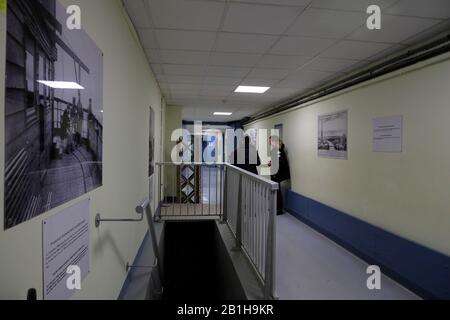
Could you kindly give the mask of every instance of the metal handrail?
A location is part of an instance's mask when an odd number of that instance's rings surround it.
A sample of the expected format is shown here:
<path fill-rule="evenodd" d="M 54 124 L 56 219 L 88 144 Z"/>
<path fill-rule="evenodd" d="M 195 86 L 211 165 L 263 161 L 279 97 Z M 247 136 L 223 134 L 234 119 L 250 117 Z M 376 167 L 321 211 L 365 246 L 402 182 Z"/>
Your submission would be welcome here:
<path fill-rule="evenodd" d="M 278 190 L 279 186 L 278 183 L 274 182 L 273 181 L 261 176 L 252 173 L 240 168 L 228 163 L 224 163 L 226 167 L 238 172 L 242 175 L 252 180 L 265 185 L 269 187 L 272 190 Z"/>
<path fill-rule="evenodd" d="M 160 289 L 161 290 L 155 294 L 162 294 L 164 289 L 162 282 L 163 271 L 161 267 L 159 249 L 156 236 L 156 232 L 154 226 L 154 222 L 149 198 L 145 198 L 135 209 L 135 212 L 141 217 L 137 219 L 101 219 L 99 212 L 95 218 L 95 224 L 97 228 L 99 227 L 101 222 L 138 222 L 143 221 L 144 214 L 146 215 L 150 234 L 152 242 L 153 251 L 155 256 L 155 260 L 154 265 L 150 266 L 131 265 L 127 261 L 126 268 L 127 273 L 131 268 L 144 268 L 155 269 L 157 270 Z M 153 273 L 151 273 L 151 278 L 154 283 Z"/>
<path fill-rule="evenodd" d="M 273 190 L 278 190 L 278 184 L 266 178 L 252 173 L 226 162 L 215 162 L 211 163 L 205 162 L 182 162 L 178 163 L 168 162 L 158 162 L 154 164 L 157 166 L 165 166 L 169 165 L 174 166 L 188 165 L 212 167 L 217 166 L 224 166 L 232 169 L 233 170 L 237 171 L 241 174 L 246 176 L 251 179 L 260 183 L 262 183 L 268 186 Z"/>
<path fill-rule="evenodd" d="M 95 217 L 95 228 L 99 228 L 101 222 L 138 222 L 143 221 L 143 215 L 146 207 L 149 206 L 149 200 L 147 197 L 140 205 L 135 208 L 135 212 L 141 216 L 137 219 L 128 218 L 118 219 L 102 219 L 100 213 L 97 213 Z"/>

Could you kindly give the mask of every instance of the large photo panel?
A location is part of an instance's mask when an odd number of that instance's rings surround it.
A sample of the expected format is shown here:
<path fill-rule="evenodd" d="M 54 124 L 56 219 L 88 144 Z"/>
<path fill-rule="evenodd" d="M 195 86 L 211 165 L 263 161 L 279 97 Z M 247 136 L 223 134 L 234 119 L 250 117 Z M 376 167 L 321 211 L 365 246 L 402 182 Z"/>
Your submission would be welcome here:
<path fill-rule="evenodd" d="M 66 22 L 69 16 L 63 6 L 57 0 L 9 0 L 7 8 L 7 39 L 5 101 L 5 212 L 4 228 L 8 229 L 35 217 L 97 188 L 102 185 L 103 111 L 103 54 L 89 36 L 82 30 L 68 30 Z"/>

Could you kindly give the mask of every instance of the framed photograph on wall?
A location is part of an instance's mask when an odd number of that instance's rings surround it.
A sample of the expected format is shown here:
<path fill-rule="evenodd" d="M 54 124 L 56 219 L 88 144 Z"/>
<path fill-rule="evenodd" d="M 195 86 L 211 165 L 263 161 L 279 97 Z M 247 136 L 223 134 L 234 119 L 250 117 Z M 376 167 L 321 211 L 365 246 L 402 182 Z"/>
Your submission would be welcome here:
<path fill-rule="evenodd" d="M 151 202 L 153 199 L 154 185 L 155 177 L 154 179 L 155 167 L 155 113 L 152 107 L 150 107 L 149 110 L 149 158 L 148 162 L 149 178 L 149 198 Z"/>
<path fill-rule="evenodd" d="M 152 107 L 150 107 L 149 118 L 149 177 L 153 176 L 155 169 L 154 171 L 155 159 L 155 113 Z"/>
<path fill-rule="evenodd" d="M 341 159 L 347 159 L 348 121 L 348 110 L 321 115 L 318 116 L 318 156 L 322 158 Z"/>
<path fill-rule="evenodd" d="M 7 8 L 7 34 L 5 100 L 5 171 L 4 229 L 8 229 L 28 220 L 102 186 L 103 134 L 103 54 L 89 36 L 81 29 L 68 30 L 66 22 L 68 16 L 65 8 L 56 0 L 41 1 L 33 0 L 9 0 Z"/>

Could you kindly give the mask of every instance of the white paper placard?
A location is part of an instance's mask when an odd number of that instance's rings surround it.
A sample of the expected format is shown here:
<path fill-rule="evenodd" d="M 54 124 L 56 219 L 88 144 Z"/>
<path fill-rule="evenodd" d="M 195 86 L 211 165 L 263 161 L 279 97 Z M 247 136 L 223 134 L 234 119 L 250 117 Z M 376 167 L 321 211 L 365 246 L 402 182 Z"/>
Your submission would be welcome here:
<path fill-rule="evenodd" d="M 402 116 L 394 116 L 390 117 L 377 118 L 373 119 L 373 152 L 381 152 L 402 153 Z"/>
<path fill-rule="evenodd" d="M 90 200 L 85 200 L 43 221 L 43 293 L 44 299 L 49 300 L 67 300 L 74 294 L 74 290 L 69 290 L 66 283 L 70 274 L 67 274 L 67 267 L 75 265 L 81 269 L 81 281 L 85 278 L 89 272 L 89 234 Z"/>

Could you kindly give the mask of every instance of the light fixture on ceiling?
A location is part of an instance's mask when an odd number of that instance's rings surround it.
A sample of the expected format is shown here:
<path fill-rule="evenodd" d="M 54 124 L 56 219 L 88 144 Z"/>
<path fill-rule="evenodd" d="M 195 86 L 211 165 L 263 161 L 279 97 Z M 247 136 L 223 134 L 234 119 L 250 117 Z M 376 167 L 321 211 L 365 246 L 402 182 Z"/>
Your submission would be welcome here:
<path fill-rule="evenodd" d="M 37 80 L 37 82 L 54 89 L 60 89 L 79 90 L 84 90 L 85 88 L 77 83 L 73 82 L 59 81 L 53 81 Z"/>
<path fill-rule="evenodd" d="M 232 112 L 214 112 L 214 115 L 217 116 L 228 116 L 232 115 Z"/>
<path fill-rule="evenodd" d="M 262 94 L 269 90 L 271 88 L 269 87 L 251 86 L 239 86 L 235 91 L 235 93 L 255 93 Z"/>

